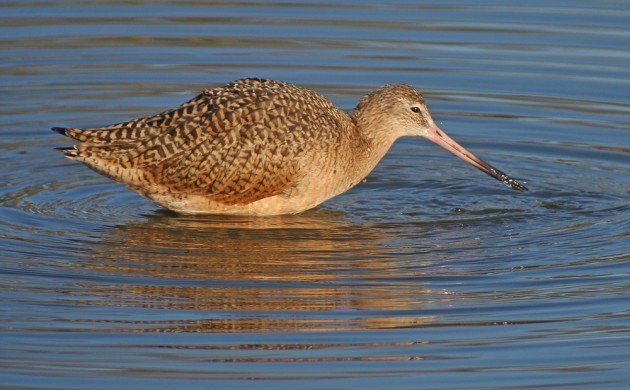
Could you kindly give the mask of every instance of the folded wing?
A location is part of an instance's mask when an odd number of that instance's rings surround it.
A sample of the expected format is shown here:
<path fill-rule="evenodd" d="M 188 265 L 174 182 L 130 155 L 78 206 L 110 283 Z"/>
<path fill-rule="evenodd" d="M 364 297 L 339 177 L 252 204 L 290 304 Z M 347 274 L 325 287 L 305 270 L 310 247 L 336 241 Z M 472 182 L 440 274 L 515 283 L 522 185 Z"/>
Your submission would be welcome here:
<path fill-rule="evenodd" d="M 81 161 L 97 171 L 136 189 L 202 195 L 226 204 L 245 204 L 267 197 L 290 192 L 306 174 L 301 167 L 311 151 L 305 139 L 322 136 L 313 130 L 323 128 L 333 129 L 340 128 L 343 114 L 322 96 L 294 85 L 267 80 L 242 79 L 220 88 L 208 90 L 177 108 L 157 115 L 100 128 L 88 129 L 55 129 L 83 143 L 62 150 L 69 158 Z"/>

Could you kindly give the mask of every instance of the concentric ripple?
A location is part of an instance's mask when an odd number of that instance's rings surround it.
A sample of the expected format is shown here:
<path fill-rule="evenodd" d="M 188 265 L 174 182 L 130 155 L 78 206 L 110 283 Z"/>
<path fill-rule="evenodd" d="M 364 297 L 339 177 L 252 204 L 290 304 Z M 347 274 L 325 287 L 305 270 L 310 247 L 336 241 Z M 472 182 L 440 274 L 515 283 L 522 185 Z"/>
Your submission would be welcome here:
<path fill-rule="evenodd" d="M 626 388 L 630 384 L 628 335 L 630 188 L 628 72 L 629 11 L 622 3 L 541 1 L 525 4 L 449 1 L 431 5 L 412 2 L 277 3 L 135 2 L 62 3 L 25 1 L 0 4 L 0 227 L 0 388 L 207 388 L 210 380 L 227 389 L 261 384 L 270 388 L 501 388 Z M 98 126 L 159 112 L 188 100 L 196 91 L 244 76 L 268 77 L 299 83 L 329 96 L 341 107 L 350 111 L 361 96 L 377 85 L 403 81 L 422 89 L 435 119 L 452 137 L 485 160 L 527 185 L 528 193 L 514 192 L 422 139 L 401 139 L 362 185 L 304 214 L 269 218 L 190 217 L 168 212 L 53 150 L 72 142 L 47 130 L 53 126 Z"/>

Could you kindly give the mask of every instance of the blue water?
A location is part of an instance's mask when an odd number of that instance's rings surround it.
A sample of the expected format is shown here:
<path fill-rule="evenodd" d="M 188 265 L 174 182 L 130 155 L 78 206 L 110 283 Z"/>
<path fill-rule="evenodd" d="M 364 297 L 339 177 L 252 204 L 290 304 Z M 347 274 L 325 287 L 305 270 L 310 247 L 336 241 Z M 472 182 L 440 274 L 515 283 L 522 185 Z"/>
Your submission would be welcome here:
<path fill-rule="evenodd" d="M 624 1 L 494 1 L 396 2 L 292 3 L 118 2 L 7 1 L 0 4 L 0 351 L 0 388 L 76 389 L 149 388 L 394 389 L 427 388 L 630 388 L 630 133 L 630 6 Z M 52 126 L 94 127 L 156 113 L 184 102 L 200 90 L 246 76 L 274 78 L 306 86 L 330 97 L 340 107 L 350 111 L 361 96 L 383 83 L 404 82 L 423 90 L 435 120 L 454 138 L 485 160 L 525 182 L 531 191 L 522 194 L 505 187 L 428 142 L 414 138 L 400 140 L 363 184 L 302 215 L 265 218 L 188 217 L 170 213 L 53 150 L 69 141 L 47 130 Z"/>

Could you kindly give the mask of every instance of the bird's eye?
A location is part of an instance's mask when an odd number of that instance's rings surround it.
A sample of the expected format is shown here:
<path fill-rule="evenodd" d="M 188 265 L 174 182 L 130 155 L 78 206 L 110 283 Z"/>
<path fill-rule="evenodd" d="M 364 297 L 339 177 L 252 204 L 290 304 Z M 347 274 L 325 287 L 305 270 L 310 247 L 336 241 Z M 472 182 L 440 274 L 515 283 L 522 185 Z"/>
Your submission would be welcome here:
<path fill-rule="evenodd" d="M 413 106 L 412 108 L 411 106 L 411 111 L 415 113 L 420 113 L 421 111 L 419 107 L 415 106 Z"/>

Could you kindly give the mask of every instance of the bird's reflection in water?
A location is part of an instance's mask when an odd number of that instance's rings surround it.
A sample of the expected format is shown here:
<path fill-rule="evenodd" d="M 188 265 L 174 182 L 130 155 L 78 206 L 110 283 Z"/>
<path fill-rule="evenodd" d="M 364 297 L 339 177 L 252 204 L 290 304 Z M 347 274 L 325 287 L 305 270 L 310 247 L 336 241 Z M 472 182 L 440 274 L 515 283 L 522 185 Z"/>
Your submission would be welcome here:
<path fill-rule="evenodd" d="M 151 216 L 146 221 L 115 227 L 105 232 L 103 240 L 95 244 L 85 265 L 92 270 L 110 275 L 124 275 L 117 284 L 91 285 L 89 293 L 98 295 L 98 303 L 91 299 L 87 304 L 110 305 L 151 309 L 168 309 L 181 319 L 182 313 L 194 311 L 196 319 L 176 320 L 164 312 L 165 324 L 153 324 L 162 331 L 237 332 L 328 330 L 416 326 L 428 320 L 418 315 L 425 292 L 421 283 L 402 279 L 394 256 L 388 253 L 388 238 L 385 231 L 351 223 L 342 214 L 316 210 L 299 215 L 262 218 L 196 217 L 165 214 Z"/>

